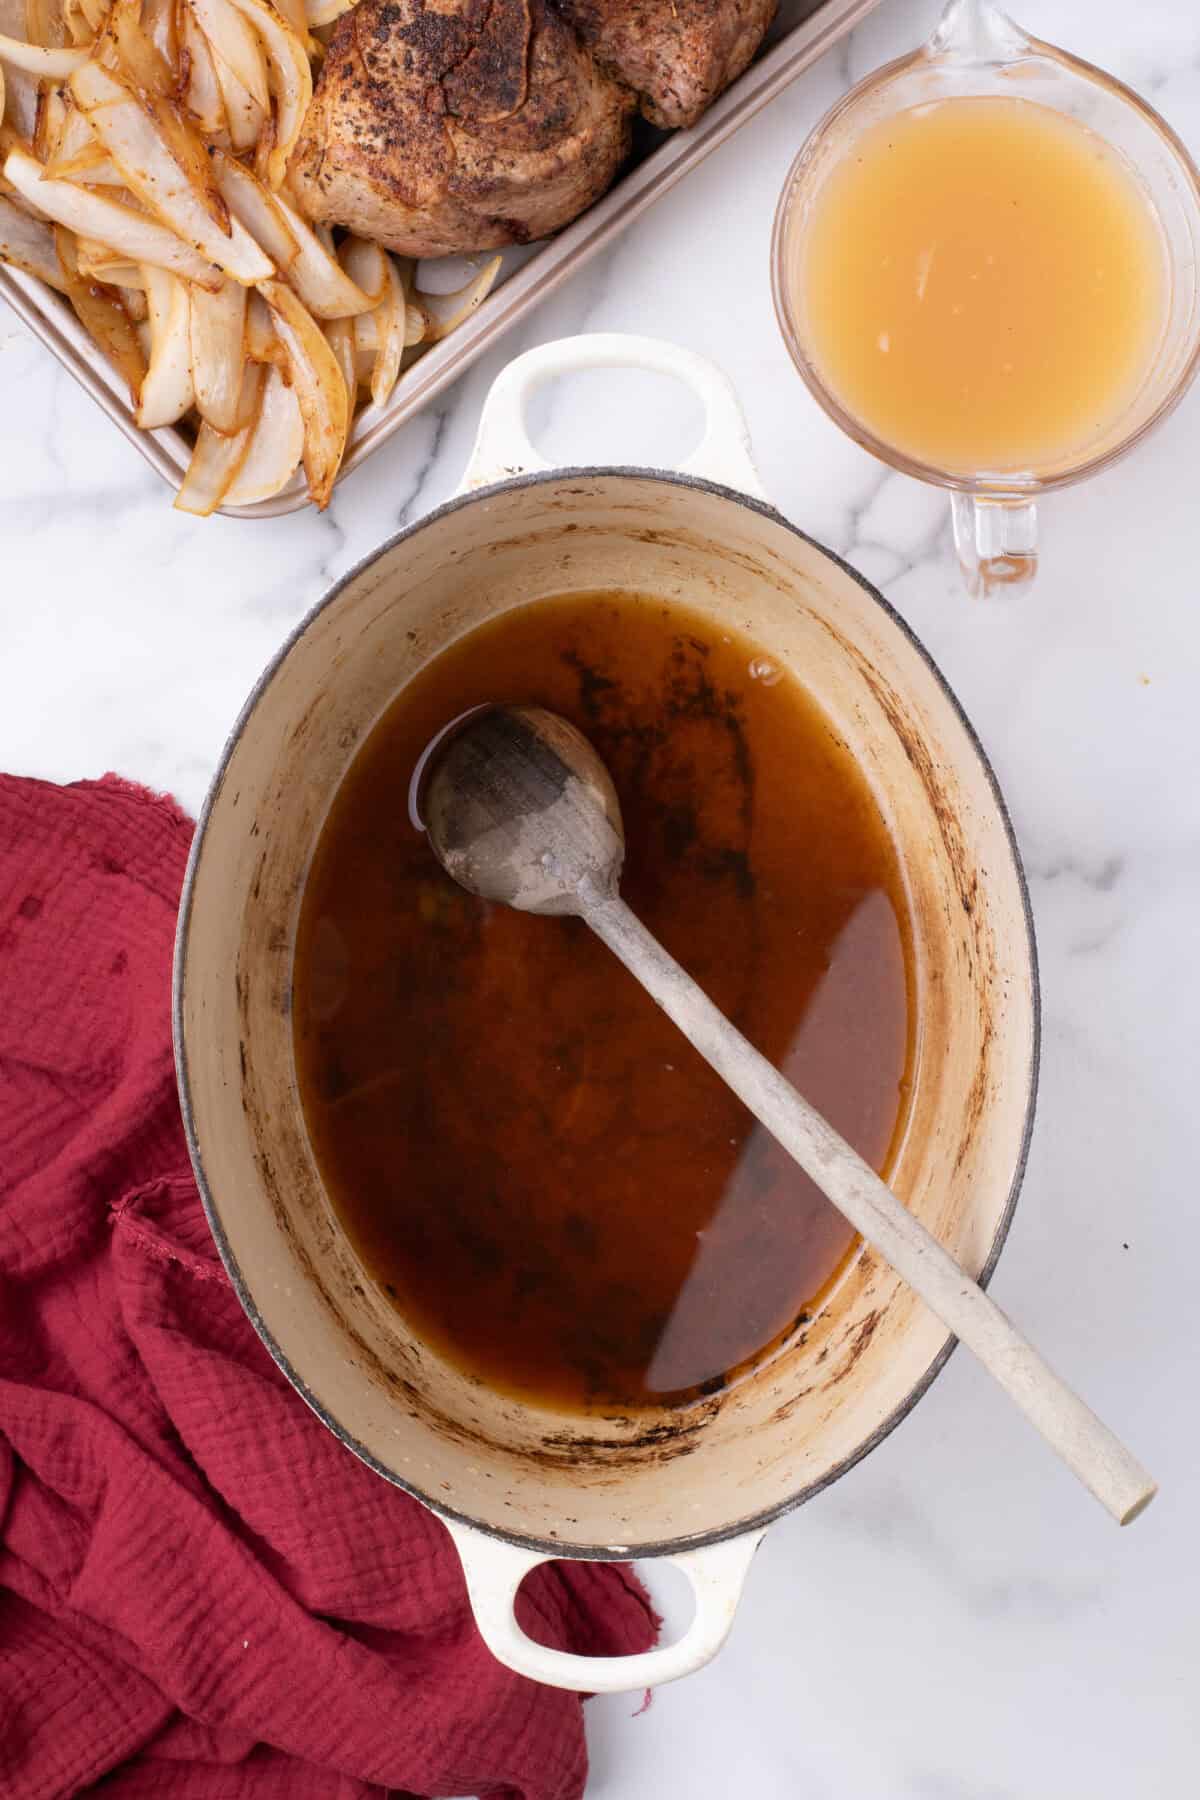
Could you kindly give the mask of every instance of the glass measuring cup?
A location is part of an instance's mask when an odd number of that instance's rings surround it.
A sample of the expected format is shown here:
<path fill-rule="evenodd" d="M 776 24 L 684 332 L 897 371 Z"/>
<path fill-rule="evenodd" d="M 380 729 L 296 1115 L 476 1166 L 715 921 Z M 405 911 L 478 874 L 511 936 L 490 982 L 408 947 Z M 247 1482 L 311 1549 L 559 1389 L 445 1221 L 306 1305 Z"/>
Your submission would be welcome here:
<path fill-rule="evenodd" d="M 788 350 L 812 394 L 837 424 L 865 448 L 894 467 L 950 491 L 955 545 L 968 590 L 975 596 L 1029 585 L 1038 568 L 1036 498 L 1044 492 L 1084 478 L 1119 458 L 1145 435 L 1179 400 L 1200 364 L 1200 173 L 1172 129 L 1130 89 L 1091 65 L 1025 34 L 989 0 L 950 0 L 932 37 L 916 51 L 873 72 L 848 93 L 813 131 L 791 167 L 776 213 L 772 247 L 772 284 L 777 315 Z M 1157 223 L 1165 265 L 1163 324 L 1141 380 L 1124 409 L 1083 446 L 1030 468 L 957 471 L 934 466 L 879 438 L 844 406 L 822 376 L 808 341 L 801 284 L 790 272 L 814 200 L 830 170 L 851 152 L 863 131 L 897 114 L 931 102 L 975 96 L 1023 99 L 1054 109 L 1086 126 L 1122 157 Z"/>

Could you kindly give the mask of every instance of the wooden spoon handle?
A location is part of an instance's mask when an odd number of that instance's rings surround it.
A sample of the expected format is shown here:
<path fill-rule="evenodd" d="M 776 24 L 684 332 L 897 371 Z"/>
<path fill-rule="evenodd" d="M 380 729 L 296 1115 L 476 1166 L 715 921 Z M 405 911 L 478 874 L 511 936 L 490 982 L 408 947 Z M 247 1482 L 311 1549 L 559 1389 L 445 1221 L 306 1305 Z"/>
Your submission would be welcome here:
<path fill-rule="evenodd" d="M 1005 1315 L 853 1149 L 725 1017 L 617 896 L 586 887 L 580 894 L 585 921 L 626 966 L 706 1060 L 864 1238 L 914 1290 L 953 1333 L 970 1348 L 1051 1447 L 1121 1525 L 1131 1522 L 1152 1500 L 1157 1485 L 1112 1432 L 1054 1372 Z"/>

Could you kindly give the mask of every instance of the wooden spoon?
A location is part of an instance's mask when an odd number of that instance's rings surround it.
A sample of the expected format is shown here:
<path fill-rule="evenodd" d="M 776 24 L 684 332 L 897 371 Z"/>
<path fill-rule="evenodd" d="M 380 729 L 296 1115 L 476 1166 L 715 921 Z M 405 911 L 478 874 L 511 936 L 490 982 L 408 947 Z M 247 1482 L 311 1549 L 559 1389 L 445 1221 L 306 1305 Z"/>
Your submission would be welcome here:
<path fill-rule="evenodd" d="M 443 867 L 462 887 L 527 912 L 579 916 L 627 967 L 699 1052 L 862 1236 L 974 1353 L 1048 1443 L 1120 1524 L 1127 1524 L 1151 1502 L 1157 1485 L 1118 1439 L 1053 1371 L 1004 1314 L 864 1161 L 717 1009 L 618 896 L 625 842 L 619 805 L 608 771 L 590 743 L 564 719 L 538 708 L 483 707 L 434 741 L 418 773 L 413 806 Z"/>

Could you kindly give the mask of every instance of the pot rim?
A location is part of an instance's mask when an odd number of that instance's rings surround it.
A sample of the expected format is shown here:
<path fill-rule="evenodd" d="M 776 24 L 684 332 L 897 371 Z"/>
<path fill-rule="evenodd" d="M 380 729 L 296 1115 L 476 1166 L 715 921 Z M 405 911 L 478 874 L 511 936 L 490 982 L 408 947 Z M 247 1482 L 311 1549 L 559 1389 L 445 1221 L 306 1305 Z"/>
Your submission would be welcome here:
<path fill-rule="evenodd" d="M 550 1559 L 624 1561 L 677 1554 L 761 1531 L 835 1483 L 882 1443 L 910 1413 L 945 1366 L 958 1341 L 951 1333 L 905 1397 L 862 1443 L 827 1472 L 778 1503 L 751 1516 L 696 1535 L 620 1547 L 575 1545 L 492 1527 L 426 1494 L 419 1486 L 385 1466 L 334 1417 L 293 1366 L 269 1330 L 228 1241 L 205 1171 L 193 1115 L 183 1023 L 186 953 L 196 875 L 210 819 L 244 728 L 287 657 L 315 619 L 370 567 L 419 532 L 474 503 L 506 492 L 573 479 L 633 478 L 701 491 L 741 506 L 779 526 L 828 559 L 863 590 L 921 658 L 966 735 L 984 775 L 1002 825 L 1020 893 L 1031 984 L 1031 1054 L 1021 1142 L 1006 1203 L 977 1282 L 987 1288 L 1009 1233 L 1026 1170 L 1036 1115 L 1042 1038 L 1041 993 L 1037 946 L 1027 881 L 1010 815 L 992 765 L 969 718 L 930 652 L 882 593 L 846 560 L 791 522 L 773 504 L 699 475 L 631 465 L 568 465 L 519 475 L 458 493 L 400 529 L 361 558 L 314 603 L 272 656 L 241 708 L 226 741 L 198 817 L 181 892 L 173 959 L 172 1028 L 177 1083 L 189 1157 L 207 1221 L 226 1271 L 251 1324 L 291 1386 L 340 1442 L 376 1473 L 442 1517 Z"/>

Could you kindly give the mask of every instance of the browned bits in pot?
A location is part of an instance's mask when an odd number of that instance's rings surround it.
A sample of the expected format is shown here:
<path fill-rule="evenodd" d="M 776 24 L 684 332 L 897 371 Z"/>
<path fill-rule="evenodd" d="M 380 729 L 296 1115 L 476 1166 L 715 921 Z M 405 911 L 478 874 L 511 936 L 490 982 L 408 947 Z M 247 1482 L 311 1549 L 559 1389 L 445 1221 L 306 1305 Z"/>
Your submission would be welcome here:
<path fill-rule="evenodd" d="M 613 772 L 627 826 L 624 896 L 742 1030 L 882 1169 L 899 1129 L 911 1043 L 908 925 L 896 856 L 871 792 L 815 705 L 761 648 L 685 609 L 647 597 L 602 594 L 533 603 L 467 636 L 417 677 L 367 741 L 333 805 L 305 893 L 295 973 L 296 1052 L 305 1116 L 334 1205 L 368 1269 L 421 1335 L 462 1368 L 499 1388 L 570 1410 L 687 1402 L 721 1384 L 797 1328 L 848 1255 L 851 1231 L 578 920 L 537 918 L 475 900 L 446 879 L 406 812 L 409 777 L 426 742 L 450 717 L 483 700 L 538 703 L 568 717 L 589 735 Z"/>

